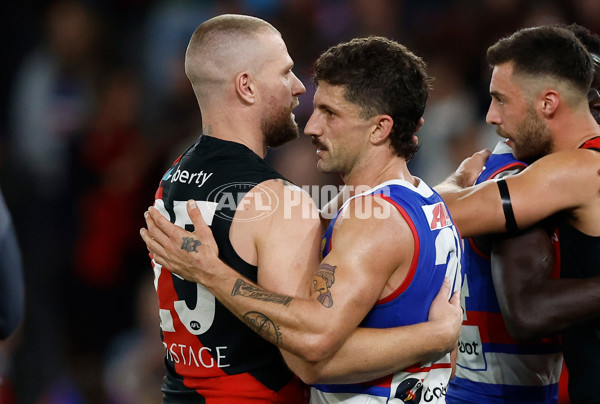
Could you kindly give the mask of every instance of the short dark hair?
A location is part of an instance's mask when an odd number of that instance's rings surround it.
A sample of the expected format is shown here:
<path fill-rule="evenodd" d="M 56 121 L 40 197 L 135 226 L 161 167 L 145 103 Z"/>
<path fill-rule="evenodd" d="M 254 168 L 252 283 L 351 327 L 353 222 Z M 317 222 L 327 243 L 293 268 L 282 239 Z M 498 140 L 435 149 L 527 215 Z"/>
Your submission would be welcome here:
<path fill-rule="evenodd" d="M 593 64 L 590 56 L 582 44 L 571 31 L 556 25 L 547 25 L 522 29 L 499 41 L 487 49 L 487 61 L 491 67 L 508 62 L 514 62 L 514 72 L 535 76 L 540 75 L 549 75 L 568 82 L 585 94 L 587 93 L 593 78 Z"/>
<path fill-rule="evenodd" d="M 419 148 L 413 143 L 412 138 L 418 127 L 418 123 L 424 112 L 430 88 L 425 62 L 402 45 L 392 40 L 377 36 L 362 37 L 331 47 L 318 58 L 315 65 L 314 81 L 317 85 L 322 81 L 332 85 L 345 86 L 344 95 L 346 100 L 361 107 L 361 118 L 368 118 L 380 114 L 387 114 L 393 119 L 394 125 L 389 137 L 394 152 L 409 161 Z"/>

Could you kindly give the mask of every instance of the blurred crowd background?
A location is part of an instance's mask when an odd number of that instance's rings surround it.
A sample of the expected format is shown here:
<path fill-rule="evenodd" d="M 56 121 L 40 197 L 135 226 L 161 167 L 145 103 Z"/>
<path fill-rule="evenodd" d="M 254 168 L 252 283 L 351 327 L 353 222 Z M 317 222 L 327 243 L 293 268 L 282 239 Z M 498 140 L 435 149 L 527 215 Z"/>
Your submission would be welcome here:
<path fill-rule="evenodd" d="M 26 285 L 26 318 L 16 334 L 0 344 L 0 403 L 104 403 L 127 404 L 160 403 L 163 352 L 158 325 L 158 313 L 149 258 L 138 233 L 164 169 L 201 134 L 201 116 L 183 68 L 185 46 L 196 27 L 210 17 L 224 13 L 244 13 L 264 18 L 281 31 L 295 64 L 295 72 L 308 88 L 295 114 L 302 129 L 312 110 L 311 65 L 327 47 L 356 36 L 375 34 L 397 39 L 426 60 L 434 80 L 422 130 L 418 133 L 422 148 L 410 165 L 413 172 L 433 185 L 445 178 L 467 155 L 496 143 L 495 130 L 485 124 L 490 70 L 485 62 L 485 51 L 495 40 L 521 27 L 543 24 L 576 22 L 600 34 L 600 0 L 220 0 L 77 0 L 5 2 L 1 26 L 4 45 L 0 79 L 0 185 L 14 220 L 23 256 Z M 340 185 L 340 178 L 318 174 L 313 146 L 305 136 L 270 152 L 267 159 L 294 183 L 307 186 Z"/>

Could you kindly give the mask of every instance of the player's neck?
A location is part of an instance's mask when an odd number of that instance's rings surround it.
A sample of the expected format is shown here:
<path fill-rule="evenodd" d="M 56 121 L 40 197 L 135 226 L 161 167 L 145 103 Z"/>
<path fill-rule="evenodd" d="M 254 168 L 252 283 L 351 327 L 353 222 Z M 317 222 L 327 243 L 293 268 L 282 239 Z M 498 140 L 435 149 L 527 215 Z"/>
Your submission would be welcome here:
<path fill-rule="evenodd" d="M 554 152 L 577 149 L 586 141 L 594 137 L 600 136 L 600 128 L 591 114 L 587 111 L 583 111 L 582 113 L 573 114 L 572 119 L 564 120 L 559 121 L 557 125 L 554 126 L 553 131 L 555 133 L 554 140 Z"/>
<path fill-rule="evenodd" d="M 387 181 L 394 180 L 404 180 L 416 185 L 416 179 L 410 173 L 407 167 L 406 159 L 394 155 L 387 158 L 375 158 L 365 159 L 366 164 L 361 165 L 357 164 L 349 174 L 343 176 L 344 183 L 355 188 L 360 187 L 367 187 L 372 188 Z"/>
<path fill-rule="evenodd" d="M 264 137 L 258 125 L 254 123 L 251 119 L 246 119 L 242 116 L 234 121 L 230 120 L 226 117 L 222 119 L 205 119 L 203 123 L 203 135 L 210 136 L 223 140 L 239 143 L 246 146 L 261 158 L 265 158 L 267 152 L 267 148 Z"/>

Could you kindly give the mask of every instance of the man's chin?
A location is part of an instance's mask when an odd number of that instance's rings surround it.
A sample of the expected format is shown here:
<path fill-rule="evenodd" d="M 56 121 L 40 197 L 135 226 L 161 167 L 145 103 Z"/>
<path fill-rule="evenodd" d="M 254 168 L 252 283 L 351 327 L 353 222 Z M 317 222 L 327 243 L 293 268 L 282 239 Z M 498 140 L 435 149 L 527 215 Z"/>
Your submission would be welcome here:
<path fill-rule="evenodd" d="M 324 170 L 324 166 L 322 162 L 322 160 L 318 160 L 317 163 L 317 167 L 318 171 L 322 173 L 327 173 Z"/>
<path fill-rule="evenodd" d="M 284 133 L 286 134 L 270 137 L 267 140 L 267 146 L 272 148 L 280 146 L 298 138 L 299 136 L 299 131 L 297 130 L 295 131 L 289 130 Z"/>
<path fill-rule="evenodd" d="M 544 154 L 536 153 L 531 153 L 521 154 L 513 151 L 513 153 L 516 159 L 525 163 L 530 164 L 543 157 L 544 157 Z"/>
<path fill-rule="evenodd" d="M 335 169 L 333 167 L 329 166 L 322 161 L 324 160 L 319 159 L 317 163 L 317 167 L 318 171 L 324 174 L 329 174 L 336 173 Z"/>

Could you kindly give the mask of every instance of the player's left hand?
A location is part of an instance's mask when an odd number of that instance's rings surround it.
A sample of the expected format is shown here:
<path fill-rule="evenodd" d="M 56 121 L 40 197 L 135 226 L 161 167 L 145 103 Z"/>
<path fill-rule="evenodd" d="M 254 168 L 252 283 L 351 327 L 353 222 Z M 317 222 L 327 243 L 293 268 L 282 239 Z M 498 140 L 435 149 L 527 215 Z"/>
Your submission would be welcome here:
<path fill-rule="evenodd" d="M 150 207 L 144 215 L 147 227 L 140 230 L 140 234 L 155 262 L 177 275 L 189 281 L 205 284 L 219 260 L 218 255 L 218 247 L 210 229 L 205 223 L 195 201 L 191 200 L 187 202 L 187 210 L 195 229 L 193 233 L 186 230 L 170 222 L 155 207 Z"/>
<path fill-rule="evenodd" d="M 444 334 L 447 339 L 447 344 L 446 349 L 449 353 L 457 347 L 463 320 L 463 311 L 460 304 L 461 300 L 460 295 L 460 291 L 456 290 L 448 300 L 451 290 L 450 284 L 448 278 L 445 278 L 441 288 L 431 304 L 428 316 L 428 321 L 433 322 L 438 322 L 443 325 Z"/>
<path fill-rule="evenodd" d="M 461 162 L 455 173 L 455 178 L 456 184 L 462 188 L 466 188 L 474 185 L 492 151 L 488 149 L 483 149 L 475 153 Z"/>

